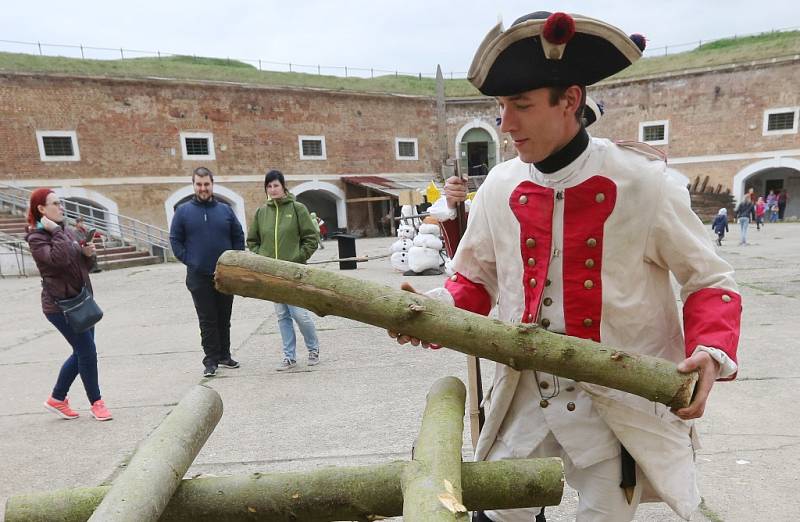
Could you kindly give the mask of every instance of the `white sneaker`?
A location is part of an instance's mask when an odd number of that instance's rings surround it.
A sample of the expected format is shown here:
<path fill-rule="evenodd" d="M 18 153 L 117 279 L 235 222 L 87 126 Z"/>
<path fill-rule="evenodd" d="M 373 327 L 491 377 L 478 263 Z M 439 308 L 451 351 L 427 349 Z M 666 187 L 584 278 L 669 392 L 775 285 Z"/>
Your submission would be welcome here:
<path fill-rule="evenodd" d="M 276 370 L 279 371 L 284 371 L 289 370 L 295 367 L 297 363 L 293 360 L 286 358 L 284 358 L 282 362 L 277 366 Z"/>
<path fill-rule="evenodd" d="M 314 352 L 309 352 L 308 359 L 308 366 L 313 366 L 318 365 L 320 361 L 319 358 L 319 352 L 317 351 L 312 351 Z"/>

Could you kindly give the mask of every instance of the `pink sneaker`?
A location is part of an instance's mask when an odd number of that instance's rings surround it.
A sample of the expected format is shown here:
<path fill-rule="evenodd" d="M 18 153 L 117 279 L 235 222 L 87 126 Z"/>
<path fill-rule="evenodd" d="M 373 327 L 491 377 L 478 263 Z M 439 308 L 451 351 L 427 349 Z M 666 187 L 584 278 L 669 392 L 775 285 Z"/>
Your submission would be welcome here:
<path fill-rule="evenodd" d="M 68 398 L 63 401 L 56 400 L 51 395 L 44 404 L 47 409 L 65 419 L 74 419 L 79 417 L 79 414 L 70 408 Z"/>
<path fill-rule="evenodd" d="M 91 413 L 96 420 L 101 421 L 107 421 L 113 418 L 111 413 L 106 407 L 103 400 L 101 399 L 94 402 L 91 407 Z"/>

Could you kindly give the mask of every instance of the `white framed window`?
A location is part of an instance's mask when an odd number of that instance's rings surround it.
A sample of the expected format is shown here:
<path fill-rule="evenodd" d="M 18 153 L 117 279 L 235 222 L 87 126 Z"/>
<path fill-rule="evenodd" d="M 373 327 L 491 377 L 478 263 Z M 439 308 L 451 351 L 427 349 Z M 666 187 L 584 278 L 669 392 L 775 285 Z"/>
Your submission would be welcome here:
<path fill-rule="evenodd" d="M 184 160 L 193 160 L 204 161 L 215 160 L 215 151 L 213 133 L 205 132 L 181 132 L 180 137 L 182 156 Z"/>
<path fill-rule="evenodd" d="M 327 159 L 326 154 L 325 136 L 298 136 L 299 151 L 300 159 L 309 160 L 323 160 Z"/>
<path fill-rule="evenodd" d="M 763 125 L 762 130 L 762 135 L 773 135 L 794 134 L 798 134 L 798 115 L 800 112 L 800 107 L 789 107 L 785 108 L 768 109 L 764 111 Z"/>
<path fill-rule="evenodd" d="M 64 161 L 80 161 L 80 156 L 76 131 L 36 131 L 37 142 L 41 161 L 45 162 Z"/>
<path fill-rule="evenodd" d="M 669 135 L 669 121 L 667 120 L 658 121 L 640 122 L 639 127 L 639 141 L 652 145 L 663 145 L 668 143 Z"/>
<path fill-rule="evenodd" d="M 415 138 L 395 138 L 395 144 L 396 160 L 418 160 L 418 140 Z"/>

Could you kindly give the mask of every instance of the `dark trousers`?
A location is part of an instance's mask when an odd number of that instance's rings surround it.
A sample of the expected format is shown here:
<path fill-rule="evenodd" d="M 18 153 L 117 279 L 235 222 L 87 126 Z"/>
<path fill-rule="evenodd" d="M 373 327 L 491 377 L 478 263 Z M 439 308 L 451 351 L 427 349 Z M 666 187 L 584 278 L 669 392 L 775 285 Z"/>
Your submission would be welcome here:
<path fill-rule="evenodd" d="M 54 399 L 62 401 L 66 398 L 70 388 L 77 376 L 80 375 L 88 398 L 92 404 L 101 398 L 98 381 L 97 355 L 94 340 L 94 328 L 79 334 L 72 331 L 66 319 L 62 313 L 50 313 L 45 316 L 59 331 L 71 346 L 73 353 L 66 359 L 61 368 L 52 395 Z"/>
<path fill-rule="evenodd" d="M 187 271 L 186 285 L 192 296 L 199 322 L 201 334 L 201 342 L 205 356 L 203 360 L 204 366 L 216 366 L 220 360 L 230 359 L 230 319 L 232 310 L 233 296 L 218 292 L 214 286 L 214 280 L 212 275 L 205 275 Z"/>
<path fill-rule="evenodd" d="M 786 202 L 779 202 L 778 205 L 778 216 L 780 220 L 783 220 L 786 206 Z"/>

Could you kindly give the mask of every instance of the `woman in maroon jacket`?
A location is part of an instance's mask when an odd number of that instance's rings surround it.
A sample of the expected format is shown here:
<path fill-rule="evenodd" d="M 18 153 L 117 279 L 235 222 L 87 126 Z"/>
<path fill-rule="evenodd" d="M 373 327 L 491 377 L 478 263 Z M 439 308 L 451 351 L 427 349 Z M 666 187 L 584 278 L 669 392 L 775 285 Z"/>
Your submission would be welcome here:
<path fill-rule="evenodd" d="M 65 419 L 75 419 L 79 414 L 70 408 L 67 394 L 76 377 L 80 375 L 91 406 L 91 413 L 96 420 L 104 421 L 112 418 L 101 397 L 98 382 L 97 355 L 94 340 L 94 328 L 79 334 L 72 331 L 56 301 L 78 295 L 85 285 L 91 293 L 92 289 L 88 273 L 95 256 L 94 243 L 79 244 L 72 231 L 66 228 L 63 206 L 56 194 L 51 189 L 39 188 L 31 194 L 28 213 L 29 232 L 26 238 L 42 279 L 41 303 L 45 316 L 60 332 L 72 347 L 73 352 L 63 363 L 51 395 L 45 403 L 45 407 Z"/>

